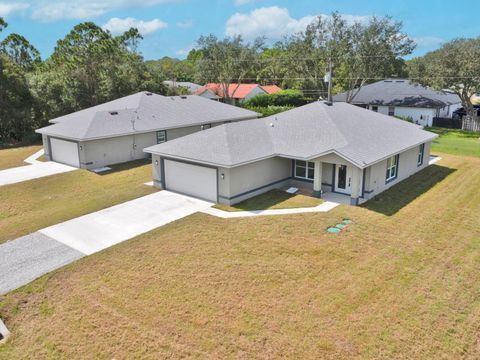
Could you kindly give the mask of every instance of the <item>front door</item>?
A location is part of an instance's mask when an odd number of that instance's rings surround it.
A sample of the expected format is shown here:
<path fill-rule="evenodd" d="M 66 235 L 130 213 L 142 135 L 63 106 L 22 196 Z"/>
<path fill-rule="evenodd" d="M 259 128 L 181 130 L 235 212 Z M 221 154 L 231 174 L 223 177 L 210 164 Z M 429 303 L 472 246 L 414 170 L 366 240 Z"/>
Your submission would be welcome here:
<path fill-rule="evenodd" d="M 337 165 L 336 168 L 336 174 L 335 191 L 338 192 L 346 194 L 351 194 L 351 183 L 352 179 L 351 172 L 351 168 L 345 165 Z"/>

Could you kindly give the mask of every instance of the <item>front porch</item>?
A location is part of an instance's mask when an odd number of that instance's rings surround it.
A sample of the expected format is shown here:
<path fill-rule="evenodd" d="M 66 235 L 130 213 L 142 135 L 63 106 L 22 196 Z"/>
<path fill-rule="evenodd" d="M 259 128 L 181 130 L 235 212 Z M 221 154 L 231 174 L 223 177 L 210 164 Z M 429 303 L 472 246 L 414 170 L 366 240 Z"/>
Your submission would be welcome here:
<path fill-rule="evenodd" d="M 336 155 L 331 154 L 311 161 L 307 161 L 292 159 L 292 179 L 289 185 L 298 188 L 300 194 L 308 196 L 319 197 L 325 200 L 350 205 L 357 205 L 367 201 L 363 197 L 364 175 L 364 171 Z"/>

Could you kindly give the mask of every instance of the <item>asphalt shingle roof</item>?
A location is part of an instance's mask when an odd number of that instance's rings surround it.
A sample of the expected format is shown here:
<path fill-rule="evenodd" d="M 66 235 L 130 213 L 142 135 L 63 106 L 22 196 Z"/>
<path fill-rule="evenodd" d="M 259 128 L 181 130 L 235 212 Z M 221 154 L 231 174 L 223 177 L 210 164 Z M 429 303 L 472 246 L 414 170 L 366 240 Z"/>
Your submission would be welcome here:
<path fill-rule="evenodd" d="M 331 106 L 319 101 L 289 111 L 265 118 L 221 125 L 217 127 L 145 149 L 146 152 L 218 166 L 232 167 L 275 156 L 309 160 L 330 153 L 335 153 L 362 168 L 412 147 L 434 139 L 437 135 L 423 130 L 416 125 L 388 116 L 345 103 L 335 103 Z"/>
<path fill-rule="evenodd" d="M 99 138 L 105 138 L 172 128 L 183 127 L 209 123 L 256 118 L 260 115 L 251 111 L 196 96 L 180 96 L 168 97 L 146 92 L 141 92 L 51 120 L 54 125 L 38 129 L 38 133 L 78 140 L 89 140 Z"/>
<path fill-rule="evenodd" d="M 420 107 L 433 108 L 441 108 L 451 104 L 456 104 L 462 102 L 457 95 L 443 91 L 437 91 L 404 79 L 387 79 L 363 86 L 353 100 L 352 103 L 357 104 L 368 104 L 390 106 Z M 346 93 L 341 93 L 333 97 L 333 101 L 346 102 Z"/>

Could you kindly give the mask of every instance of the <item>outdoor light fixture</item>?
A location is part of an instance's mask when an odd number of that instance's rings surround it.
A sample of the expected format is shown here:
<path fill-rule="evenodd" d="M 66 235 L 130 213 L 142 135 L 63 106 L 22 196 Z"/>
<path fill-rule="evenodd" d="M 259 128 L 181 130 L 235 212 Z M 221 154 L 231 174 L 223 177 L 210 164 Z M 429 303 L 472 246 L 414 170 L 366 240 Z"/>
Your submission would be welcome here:
<path fill-rule="evenodd" d="M 158 160 L 155 160 L 155 164 L 157 167 L 159 163 Z"/>
<path fill-rule="evenodd" d="M 79 147 L 80 151 L 84 150 L 83 149 L 83 146 L 81 144 Z"/>
<path fill-rule="evenodd" d="M 223 180 L 225 177 L 224 173 L 221 174 L 221 179 Z"/>

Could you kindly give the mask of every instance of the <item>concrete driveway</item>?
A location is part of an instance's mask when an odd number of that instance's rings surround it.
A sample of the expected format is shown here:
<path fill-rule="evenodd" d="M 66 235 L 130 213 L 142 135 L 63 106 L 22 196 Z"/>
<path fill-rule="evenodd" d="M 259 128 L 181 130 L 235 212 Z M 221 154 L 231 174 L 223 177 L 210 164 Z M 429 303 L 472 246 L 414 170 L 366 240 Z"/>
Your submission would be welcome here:
<path fill-rule="evenodd" d="M 41 162 L 36 160 L 39 156 L 43 155 L 43 150 L 41 150 L 24 160 L 31 165 L 22 166 L 3 170 L 0 171 L 0 186 L 21 182 L 34 179 L 57 174 L 77 170 L 76 168 L 51 161 L 45 162 Z"/>
<path fill-rule="evenodd" d="M 199 211 L 206 210 L 212 203 L 165 191 L 155 193 L 49 227 L 34 233 L 0 245 L 0 295 L 24 285 L 45 274 L 72 262 L 80 258 L 94 253 Z"/>

